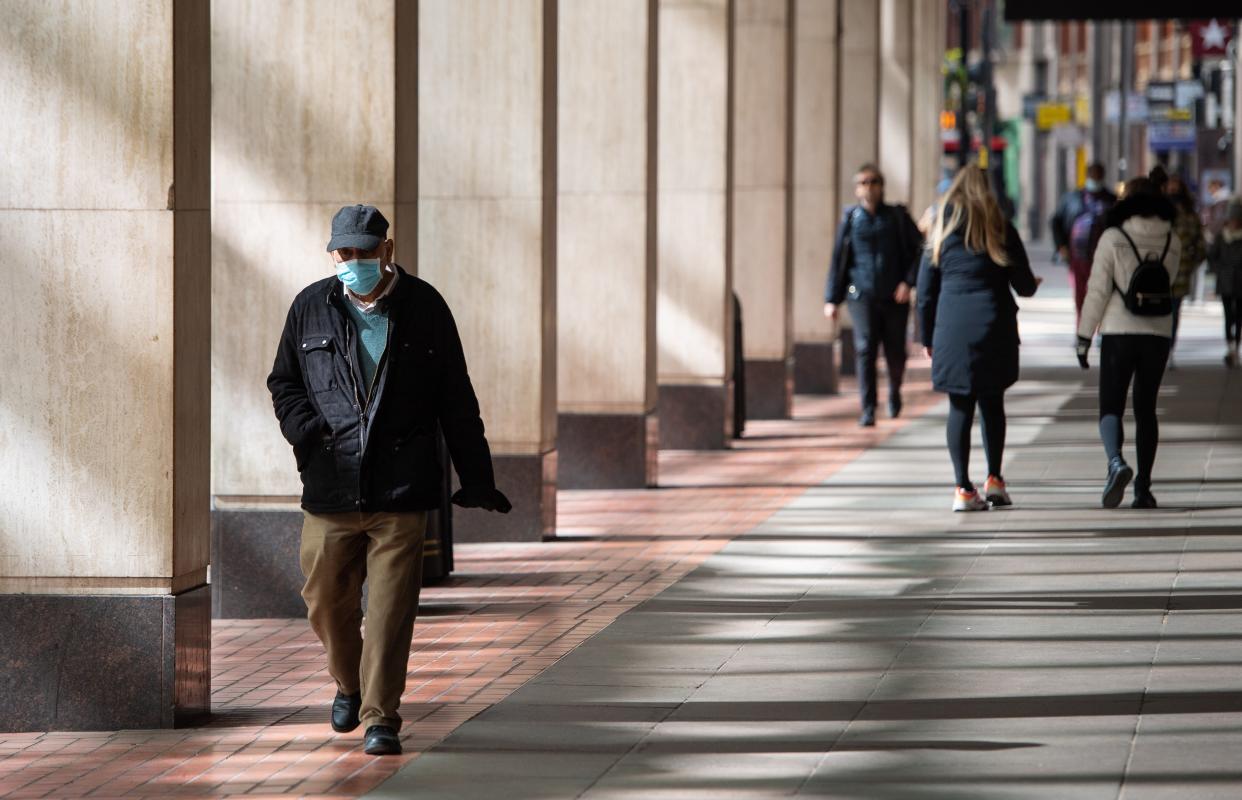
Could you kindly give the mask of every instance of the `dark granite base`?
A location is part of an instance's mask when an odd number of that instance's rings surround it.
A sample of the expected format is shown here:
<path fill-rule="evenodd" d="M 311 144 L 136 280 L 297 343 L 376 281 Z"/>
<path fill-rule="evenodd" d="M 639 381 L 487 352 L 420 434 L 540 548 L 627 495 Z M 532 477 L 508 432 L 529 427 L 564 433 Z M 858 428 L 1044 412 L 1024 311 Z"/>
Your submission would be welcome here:
<path fill-rule="evenodd" d="M 208 587 L 202 586 L 179 595 L 112 596 L 108 595 L 0 595 L 0 731 L 103 730 L 166 728 L 200 722 L 210 710 L 210 599 Z"/>
<path fill-rule="evenodd" d="M 304 581 L 299 558 L 303 513 L 298 510 L 214 509 L 212 515 L 211 563 L 212 584 L 211 616 L 218 619 L 303 618 L 307 612 L 301 593 Z M 424 585 L 433 584 L 446 576 L 451 566 L 451 541 L 443 541 L 438 511 L 429 515 L 425 550 Z"/>
<path fill-rule="evenodd" d="M 649 422 L 650 414 L 595 414 L 563 413 L 558 415 L 557 440 L 558 473 L 557 484 L 559 489 L 619 489 L 642 488 L 650 485 L 648 472 L 651 460 L 648 456 Z"/>
<path fill-rule="evenodd" d="M 749 359 L 745 361 L 746 379 L 746 413 L 748 419 L 757 420 L 789 419 L 792 412 L 793 386 L 793 366 L 791 360 L 769 360 Z"/>
<path fill-rule="evenodd" d="M 842 376 L 856 376 L 856 353 L 853 336 L 853 329 L 846 328 L 841 330 L 838 340 L 840 344 L 839 351 L 838 374 Z"/>
<path fill-rule="evenodd" d="M 556 519 L 557 450 L 541 455 L 492 455 L 497 487 L 509 498 L 514 508 L 506 515 L 474 509 L 455 508 L 453 522 L 454 540 L 460 543 L 522 541 L 539 541 L 554 536 Z"/>
<path fill-rule="evenodd" d="M 659 389 L 660 445 L 661 449 L 692 449 L 701 450 L 724 449 L 732 430 L 731 418 L 732 404 L 729 394 L 733 386 L 675 385 L 661 385 Z"/>
<path fill-rule="evenodd" d="M 794 369 L 795 391 L 800 394 L 832 395 L 838 392 L 837 370 L 834 355 L 834 346 L 832 342 L 816 343 L 794 343 Z"/>

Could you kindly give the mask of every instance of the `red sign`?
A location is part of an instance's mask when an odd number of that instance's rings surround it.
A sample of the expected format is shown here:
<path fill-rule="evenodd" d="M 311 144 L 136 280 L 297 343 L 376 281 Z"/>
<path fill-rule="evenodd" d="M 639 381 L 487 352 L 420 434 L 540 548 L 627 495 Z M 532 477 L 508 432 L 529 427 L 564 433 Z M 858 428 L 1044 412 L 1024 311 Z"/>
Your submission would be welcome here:
<path fill-rule="evenodd" d="M 1189 23 L 1188 28 L 1192 42 L 1193 54 L 1196 59 L 1224 57 L 1227 55 L 1227 47 L 1234 34 L 1232 23 L 1227 21 L 1223 22 L 1217 19 Z"/>

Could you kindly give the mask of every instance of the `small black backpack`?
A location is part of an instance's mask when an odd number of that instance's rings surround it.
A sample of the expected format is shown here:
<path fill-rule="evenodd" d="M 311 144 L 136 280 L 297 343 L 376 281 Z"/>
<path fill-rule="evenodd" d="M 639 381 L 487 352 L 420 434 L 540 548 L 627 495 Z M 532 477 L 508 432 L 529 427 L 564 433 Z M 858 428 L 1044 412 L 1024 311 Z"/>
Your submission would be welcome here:
<path fill-rule="evenodd" d="M 1122 292 L 1114 280 L 1114 288 L 1122 297 L 1127 310 L 1137 316 L 1166 316 L 1173 313 L 1173 299 L 1169 274 L 1163 262 L 1168 252 L 1171 242 L 1172 232 L 1167 235 L 1165 247 L 1159 258 L 1149 254 L 1145 257 L 1141 255 L 1135 243 L 1119 225 L 1118 230 L 1129 243 L 1138 261 L 1137 265 L 1126 291 Z"/>

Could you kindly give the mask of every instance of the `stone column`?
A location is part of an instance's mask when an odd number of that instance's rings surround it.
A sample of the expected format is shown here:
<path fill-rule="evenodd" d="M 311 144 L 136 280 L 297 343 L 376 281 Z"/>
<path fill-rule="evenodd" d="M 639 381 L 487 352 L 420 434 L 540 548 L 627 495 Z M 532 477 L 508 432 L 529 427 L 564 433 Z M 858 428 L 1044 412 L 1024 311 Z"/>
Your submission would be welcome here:
<path fill-rule="evenodd" d="M 879 164 L 886 177 L 885 198 L 888 203 L 910 205 L 913 173 L 913 129 L 912 106 L 913 38 L 912 31 L 915 0 L 880 0 L 880 69 L 878 143 Z"/>
<path fill-rule="evenodd" d="M 562 488 L 638 488 L 655 484 L 658 444 L 656 351 L 655 164 L 655 41 L 658 16 L 656 0 L 572 0 L 559 10 L 558 173 L 557 245 L 558 259 L 558 485 Z"/>
<path fill-rule="evenodd" d="M 838 0 L 794 0 L 795 54 L 792 175 L 793 189 L 793 300 L 795 390 L 801 393 L 836 393 L 837 377 L 833 356 L 834 328 L 822 313 L 825 287 L 840 210 L 837 187 L 839 165 L 836 157 L 838 129 L 837 88 L 837 24 Z"/>
<path fill-rule="evenodd" d="M 418 272 L 444 295 L 456 319 L 494 454 L 498 487 L 510 497 L 515 509 L 507 516 L 467 510 L 454 517 L 455 537 L 460 540 L 538 540 L 554 531 L 556 475 L 556 222 L 557 4 L 555 0 L 421 0 L 418 5 Z"/>
<path fill-rule="evenodd" d="M 838 105 L 841 123 L 838 129 L 838 198 L 842 208 L 856 203 L 853 181 L 857 168 L 866 162 L 879 162 L 880 76 L 880 4 L 870 0 L 839 0 L 839 30 Z M 840 373 L 851 376 L 855 370 L 853 341 L 848 311 L 841 315 L 841 340 Z M 878 163 L 881 170 L 887 169 L 883 163 Z"/>
<path fill-rule="evenodd" d="M 212 376 L 213 408 L 212 461 L 213 506 L 212 559 L 215 615 L 225 617 L 304 617 L 298 556 L 302 515 L 298 505 L 301 487 L 291 448 L 281 436 L 266 383 L 289 305 L 303 287 L 334 273 L 326 250 L 332 216 L 342 205 L 376 204 L 391 222 L 398 264 L 412 270 L 415 252 L 413 229 L 395 205 L 395 161 L 399 140 L 407 153 L 414 149 L 412 138 L 396 140 L 394 71 L 397 52 L 415 52 L 412 36 L 399 47 L 393 36 L 396 12 L 393 0 L 364 0 L 346 5 L 327 0 L 215 0 L 211 3 L 213 214 Z"/>
<path fill-rule="evenodd" d="M 790 125 L 790 0 L 739 0 L 734 3 L 735 26 L 734 81 L 731 213 L 732 225 L 733 282 L 742 306 L 746 412 L 750 419 L 779 419 L 791 416 L 793 393 L 792 330 L 792 262 L 789 257 L 788 172 Z"/>
<path fill-rule="evenodd" d="M 935 187 L 942 177 L 944 156 L 938 117 L 943 107 L 943 80 L 942 69 L 947 20 L 947 6 L 938 0 L 912 0 L 911 83 L 911 180 L 909 198 L 911 215 L 917 220 L 935 200 Z"/>
<path fill-rule="evenodd" d="M 209 464 L 210 120 L 210 45 L 207 4 L 190 0 L 107 0 L 51 6 L 35 0 L 7 2 L 0 37 L 0 150 L 9 155 L 0 190 L 0 269 L 13 294 L 0 318 L 0 356 L 7 377 L 0 384 L 0 459 L 7 477 L 0 515 L 0 730 L 157 728 L 186 723 L 210 707 L 210 605 L 207 585 Z"/>
<path fill-rule="evenodd" d="M 659 0 L 658 137 L 658 350 L 660 445 L 667 448 L 723 448 L 732 436 L 733 399 L 732 290 L 729 249 L 728 191 L 729 187 L 731 0 Z"/>

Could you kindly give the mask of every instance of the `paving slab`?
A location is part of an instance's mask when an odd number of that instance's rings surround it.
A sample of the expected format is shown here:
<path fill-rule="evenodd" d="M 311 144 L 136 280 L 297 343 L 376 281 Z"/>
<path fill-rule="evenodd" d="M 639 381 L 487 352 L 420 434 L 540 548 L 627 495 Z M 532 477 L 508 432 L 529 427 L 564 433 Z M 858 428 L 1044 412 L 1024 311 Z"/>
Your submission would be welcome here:
<path fill-rule="evenodd" d="M 370 797 L 475 797 L 502 789 L 505 798 L 811 797 L 936 800 L 1063 798 L 1242 797 L 1242 416 L 1242 379 L 1219 366 L 1217 318 L 1191 306 L 1161 399 L 1162 443 L 1154 488 L 1163 508 L 1153 512 L 1098 508 L 1105 466 L 1096 428 L 1095 372 L 1080 372 L 1071 356 L 1072 309 L 1063 295 L 1023 302 L 1024 378 L 1011 392 L 1006 474 L 1017 504 L 1010 510 L 958 516 L 948 511 L 953 476 L 944 445 L 944 403 L 893 428 L 893 433 L 797 496 L 660 593 L 623 615 L 383 783 Z M 759 480 L 779 484 L 783 476 L 772 466 Z"/>

